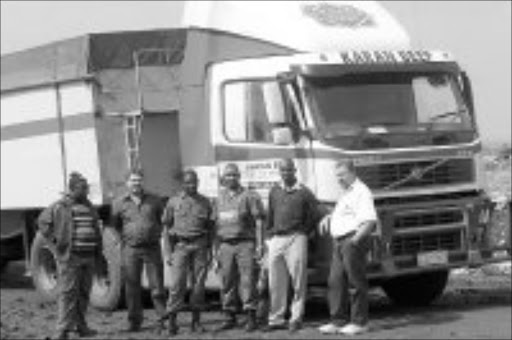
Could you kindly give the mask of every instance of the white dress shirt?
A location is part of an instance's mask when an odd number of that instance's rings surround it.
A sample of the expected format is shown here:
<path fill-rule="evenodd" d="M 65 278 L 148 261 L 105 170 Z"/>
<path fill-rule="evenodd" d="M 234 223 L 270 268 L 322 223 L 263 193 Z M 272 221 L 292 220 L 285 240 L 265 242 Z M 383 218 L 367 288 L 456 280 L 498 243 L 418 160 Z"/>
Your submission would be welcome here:
<path fill-rule="evenodd" d="M 358 230 L 359 226 L 364 222 L 371 221 L 377 222 L 377 214 L 375 208 L 372 194 L 368 187 L 357 178 L 356 179 L 349 188 L 343 190 L 333 211 L 330 223 L 330 230 L 332 237 L 337 238 Z"/>

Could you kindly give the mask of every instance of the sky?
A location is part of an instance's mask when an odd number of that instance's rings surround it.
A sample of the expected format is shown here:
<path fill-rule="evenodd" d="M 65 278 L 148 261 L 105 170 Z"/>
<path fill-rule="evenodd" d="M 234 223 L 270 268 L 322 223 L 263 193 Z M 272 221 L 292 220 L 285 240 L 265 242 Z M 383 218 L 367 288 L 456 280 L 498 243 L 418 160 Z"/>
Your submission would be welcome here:
<path fill-rule="evenodd" d="M 512 23 L 511 19 L 512 1 L 380 1 L 410 33 L 413 48 L 446 50 L 452 52 L 472 79 L 477 118 L 484 143 L 495 144 L 511 143 L 511 39 Z M 1 0 L 1 38 L 0 53 L 4 54 L 58 40 L 90 33 L 172 27 L 178 27 L 183 8 L 183 1 L 13 1 Z"/>

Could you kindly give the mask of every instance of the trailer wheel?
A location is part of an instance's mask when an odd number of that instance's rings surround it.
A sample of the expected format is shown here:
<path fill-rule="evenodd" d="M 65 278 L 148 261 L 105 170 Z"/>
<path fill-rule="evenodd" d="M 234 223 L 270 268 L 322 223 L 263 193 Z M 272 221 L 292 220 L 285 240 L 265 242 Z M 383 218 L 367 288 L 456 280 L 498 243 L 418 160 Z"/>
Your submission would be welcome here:
<path fill-rule="evenodd" d="M 382 287 L 386 294 L 395 304 L 405 306 L 424 306 L 430 304 L 441 295 L 447 283 L 449 270 L 438 271 L 397 277 L 384 282 Z"/>
<path fill-rule="evenodd" d="M 55 246 L 49 242 L 39 233 L 37 233 L 33 241 L 31 248 L 31 270 L 32 280 L 35 287 L 45 301 L 52 301 L 56 300 L 58 292 L 58 287 L 57 283 L 58 275 L 58 265 L 56 259 L 56 253 Z"/>
<path fill-rule="evenodd" d="M 92 306 L 100 310 L 111 311 L 116 309 L 120 305 L 122 298 L 122 289 L 123 281 L 122 277 L 121 256 L 120 237 L 118 233 L 111 228 L 105 228 L 103 232 L 103 255 L 97 264 L 93 280 L 93 284 L 91 292 L 90 301 Z"/>

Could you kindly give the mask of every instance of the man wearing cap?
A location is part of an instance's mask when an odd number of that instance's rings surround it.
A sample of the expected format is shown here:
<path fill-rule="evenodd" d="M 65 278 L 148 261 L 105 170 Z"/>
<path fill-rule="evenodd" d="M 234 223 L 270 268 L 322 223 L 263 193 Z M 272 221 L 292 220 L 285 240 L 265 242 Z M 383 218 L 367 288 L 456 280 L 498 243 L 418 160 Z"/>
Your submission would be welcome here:
<path fill-rule="evenodd" d="M 340 160 L 336 167 L 336 175 L 341 186 L 342 191 L 332 214 L 325 217 L 320 224 L 320 234 L 330 233 L 333 239 L 333 251 L 328 282 L 328 300 L 331 322 L 318 328 L 320 332 L 329 334 L 340 333 L 347 335 L 354 335 L 368 331 L 368 284 L 366 276 L 366 260 L 370 244 L 370 234 L 375 227 L 377 220 L 377 215 L 374 205 L 372 193 L 364 183 L 357 178 L 354 163 L 349 160 Z M 350 304 L 349 286 L 354 288 L 352 304 Z"/>
<path fill-rule="evenodd" d="M 46 239 L 55 244 L 59 278 L 57 339 L 67 339 L 70 332 L 76 330 L 80 336 L 93 336 L 96 332 L 89 328 L 85 319 L 95 266 L 102 252 L 102 242 L 98 216 L 92 204 L 88 199 L 89 187 L 87 181 L 81 174 L 75 172 L 70 175 L 68 186 L 69 192 L 61 199 L 44 210 L 39 217 L 38 222 L 39 231 Z"/>
<path fill-rule="evenodd" d="M 220 192 L 219 196 L 215 202 L 216 222 L 217 230 L 216 234 L 218 246 L 217 254 L 220 270 L 222 286 L 221 293 L 223 310 L 226 315 L 226 319 L 218 330 L 227 330 L 235 327 L 238 296 L 240 292 L 243 309 L 247 315 L 246 331 L 250 332 L 256 330 L 256 312 L 257 304 L 255 259 L 261 257 L 263 244 L 262 233 L 264 213 L 263 205 L 259 196 L 256 192 L 244 189 L 240 183 L 240 171 L 236 164 L 231 163 L 226 165 L 222 178 L 224 187 Z"/>
<path fill-rule="evenodd" d="M 196 332 L 205 331 L 200 322 L 200 313 L 204 306 L 205 293 L 204 286 L 209 262 L 211 258 L 211 247 L 214 227 L 211 203 L 206 197 L 198 193 L 198 176 L 194 170 L 185 170 L 182 177 L 182 191 L 176 196 L 171 198 L 167 203 L 162 218 L 164 226 L 164 247 L 170 267 L 170 274 L 169 295 L 167 304 L 168 322 L 168 334 L 173 337 L 178 331 L 176 320 L 178 312 L 184 307 L 184 301 L 187 290 L 187 275 L 191 273 L 191 285 L 190 306 L 192 313 L 191 331 Z"/>
<path fill-rule="evenodd" d="M 165 291 L 163 285 L 163 262 L 160 242 L 163 229 L 161 222 L 161 217 L 163 209 L 163 202 L 161 198 L 146 191 L 143 186 L 143 172 L 136 170 L 132 170 L 129 175 L 127 181 L 128 192 L 114 202 L 112 212 L 112 227 L 116 228 L 121 234 L 123 267 L 124 271 L 126 300 L 128 312 L 129 333 L 139 331 L 143 320 L 143 309 L 141 297 L 141 276 L 144 264 L 146 268 L 146 273 L 151 292 L 152 301 L 159 319 L 157 320 L 159 329 L 162 329 L 165 316 Z"/>
<path fill-rule="evenodd" d="M 299 183 L 296 177 L 296 168 L 292 159 L 282 159 L 279 164 L 280 173 L 282 180 L 281 184 L 273 187 L 270 191 L 267 224 L 267 233 L 270 237 L 268 241 L 268 261 L 270 296 L 270 308 L 267 331 L 285 327 L 284 315 L 287 308 L 288 287 L 290 277 L 293 290 L 293 296 L 291 306 L 291 314 L 288 326 L 290 332 L 295 332 L 301 329 L 306 295 L 307 279 L 308 237 L 314 232 L 319 215 L 317 200 L 311 191 L 305 186 Z"/>

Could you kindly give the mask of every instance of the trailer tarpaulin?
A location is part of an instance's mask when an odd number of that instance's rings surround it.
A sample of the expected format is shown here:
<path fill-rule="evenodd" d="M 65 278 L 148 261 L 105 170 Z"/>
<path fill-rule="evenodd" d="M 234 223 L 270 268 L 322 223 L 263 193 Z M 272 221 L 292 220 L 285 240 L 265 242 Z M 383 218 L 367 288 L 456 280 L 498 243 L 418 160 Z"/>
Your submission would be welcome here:
<path fill-rule="evenodd" d="M 181 63 L 186 42 L 186 29 L 166 29 L 160 30 L 107 33 L 103 34 L 92 34 L 76 38 L 61 41 L 1 56 L 1 90 L 5 91 L 57 82 L 81 79 L 92 76 L 97 72 L 107 69 L 125 69 L 134 67 L 134 53 L 139 51 L 139 62 L 141 66 L 150 66 L 172 65 Z M 159 53 L 140 53 L 140 51 L 149 49 L 156 50 L 163 50 Z"/>

